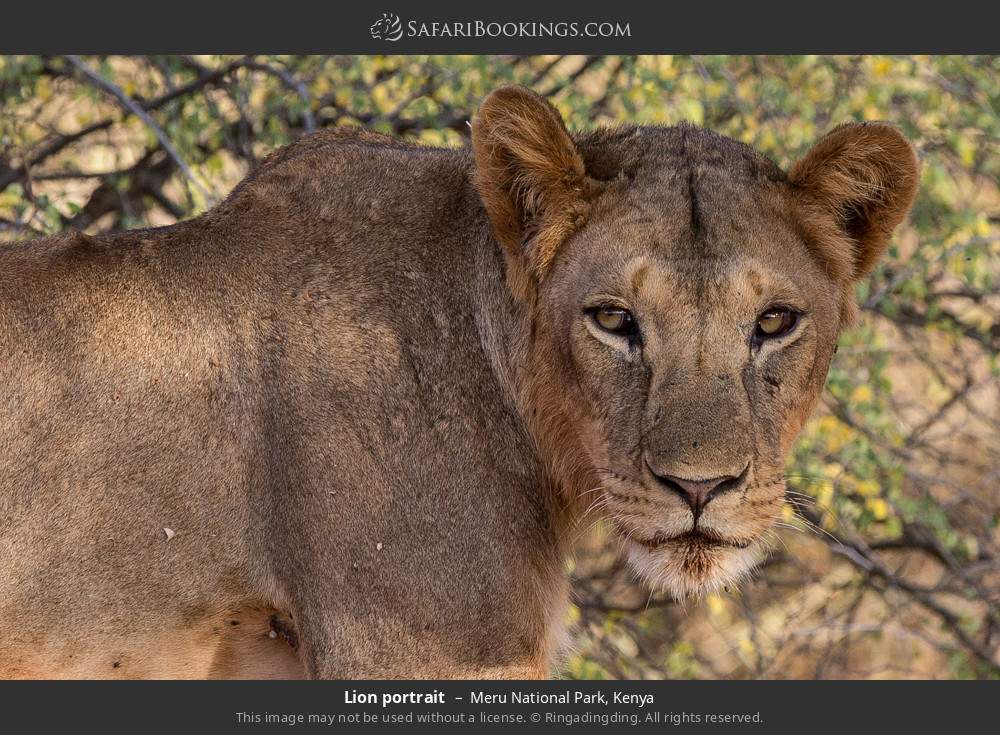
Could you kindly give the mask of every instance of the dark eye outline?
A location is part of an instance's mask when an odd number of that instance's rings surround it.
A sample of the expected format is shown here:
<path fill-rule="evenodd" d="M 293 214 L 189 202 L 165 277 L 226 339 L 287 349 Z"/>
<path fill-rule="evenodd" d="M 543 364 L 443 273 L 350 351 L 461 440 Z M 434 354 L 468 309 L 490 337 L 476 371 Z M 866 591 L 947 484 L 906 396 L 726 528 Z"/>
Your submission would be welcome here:
<path fill-rule="evenodd" d="M 790 307 L 777 305 L 770 307 L 762 312 L 755 321 L 752 339 L 755 345 L 759 345 L 766 341 L 781 338 L 791 333 L 799 323 L 801 312 Z M 771 333 L 764 332 L 759 325 L 760 321 L 766 317 L 779 314 L 784 317 L 784 321 L 778 331 Z"/>
<path fill-rule="evenodd" d="M 637 321 L 631 311 L 622 307 L 615 305 L 603 305 L 589 308 L 585 310 L 595 325 L 604 332 L 613 335 L 626 338 L 632 341 L 637 339 L 639 334 Z M 602 325 L 598 319 L 598 314 L 602 312 L 608 312 L 619 313 L 625 316 L 622 327 L 615 329 L 610 329 Z"/>

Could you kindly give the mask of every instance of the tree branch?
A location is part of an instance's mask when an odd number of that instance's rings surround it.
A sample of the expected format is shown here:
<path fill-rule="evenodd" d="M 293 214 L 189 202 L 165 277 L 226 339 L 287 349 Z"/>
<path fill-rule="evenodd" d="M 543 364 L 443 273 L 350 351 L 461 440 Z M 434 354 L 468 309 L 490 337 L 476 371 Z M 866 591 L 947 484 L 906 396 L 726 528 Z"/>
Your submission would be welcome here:
<path fill-rule="evenodd" d="M 165 151 L 174 161 L 179 169 L 209 204 L 214 203 L 214 199 L 209 192 L 197 179 L 185 159 L 174 146 L 167 135 L 139 103 L 130 97 L 118 86 L 93 71 L 76 55 L 67 55 L 63 57 L 95 86 L 118 101 L 126 110 L 135 115 L 151 130 Z"/>

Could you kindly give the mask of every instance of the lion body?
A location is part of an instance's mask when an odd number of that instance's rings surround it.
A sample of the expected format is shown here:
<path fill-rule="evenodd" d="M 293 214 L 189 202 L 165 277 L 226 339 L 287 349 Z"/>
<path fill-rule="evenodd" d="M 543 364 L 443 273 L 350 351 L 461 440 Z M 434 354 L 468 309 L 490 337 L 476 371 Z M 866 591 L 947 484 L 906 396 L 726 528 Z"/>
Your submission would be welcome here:
<path fill-rule="evenodd" d="M 0 342 L 9 347 L 0 365 L 0 627 L 0 675 L 37 677 L 338 676 L 447 676 L 540 675 L 547 664 L 549 630 L 560 613 L 561 556 L 532 444 L 488 352 L 502 348 L 505 335 L 495 332 L 489 345 L 481 328 L 502 301 L 502 264 L 469 181 L 469 155 L 333 132 L 282 152 L 213 212 L 169 228 L 92 238 L 74 234 L 0 250 Z M 477 263 L 482 280 L 467 278 L 470 261 Z"/>

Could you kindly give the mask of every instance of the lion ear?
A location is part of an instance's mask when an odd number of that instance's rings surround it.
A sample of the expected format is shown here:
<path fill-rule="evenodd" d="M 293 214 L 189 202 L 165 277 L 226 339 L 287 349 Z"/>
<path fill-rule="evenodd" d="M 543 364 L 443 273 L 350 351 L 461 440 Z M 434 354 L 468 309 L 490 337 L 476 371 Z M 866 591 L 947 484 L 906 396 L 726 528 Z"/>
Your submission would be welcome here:
<path fill-rule="evenodd" d="M 820 140 L 789 172 L 789 179 L 801 197 L 801 206 L 821 257 L 837 280 L 856 281 L 869 273 L 886 248 L 893 233 L 911 207 L 918 185 L 918 162 L 912 146 L 894 126 L 879 122 L 847 124 L 836 128 Z"/>
<path fill-rule="evenodd" d="M 484 101 L 473 122 L 472 138 L 476 165 L 475 183 L 496 235 L 508 254 L 508 261 L 537 281 L 541 280 L 560 246 L 587 218 L 596 183 L 586 175 L 584 163 L 558 112 L 543 98 L 523 87 L 507 86 L 496 90 Z"/>

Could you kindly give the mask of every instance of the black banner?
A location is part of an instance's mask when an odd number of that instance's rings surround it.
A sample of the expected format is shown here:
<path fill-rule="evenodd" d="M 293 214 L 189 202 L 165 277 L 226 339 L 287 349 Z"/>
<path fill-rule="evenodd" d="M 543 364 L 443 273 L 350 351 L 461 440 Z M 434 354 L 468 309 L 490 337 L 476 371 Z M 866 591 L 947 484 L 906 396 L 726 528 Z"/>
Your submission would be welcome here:
<path fill-rule="evenodd" d="M 549 732 L 580 728 L 646 731 L 807 733 L 883 732 L 939 732 L 958 727 L 960 733 L 994 721 L 1000 682 L 575 682 L 411 682 L 11 682 L 0 684 L 0 730 L 7 732 L 159 732 L 268 733 L 306 731 L 397 732 L 445 729 L 474 732 Z"/>
<path fill-rule="evenodd" d="M 996 4 L 961 2 L 915 4 L 858 2 L 821 3 L 765 2 L 748 3 L 554 2 L 539 3 L 519 0 L 495 4 L 434 0 L 419 3 L 390 0 L 377 4 L 284 0 L 280 3 L 174 2 L 161 6 L 107 1 L 53 6 L 43 3 L 6 3 L 0 23 L 0 53 L 335 53 L 340 54 L 535 53 L 996 53 L 1000 47 Z"/>

